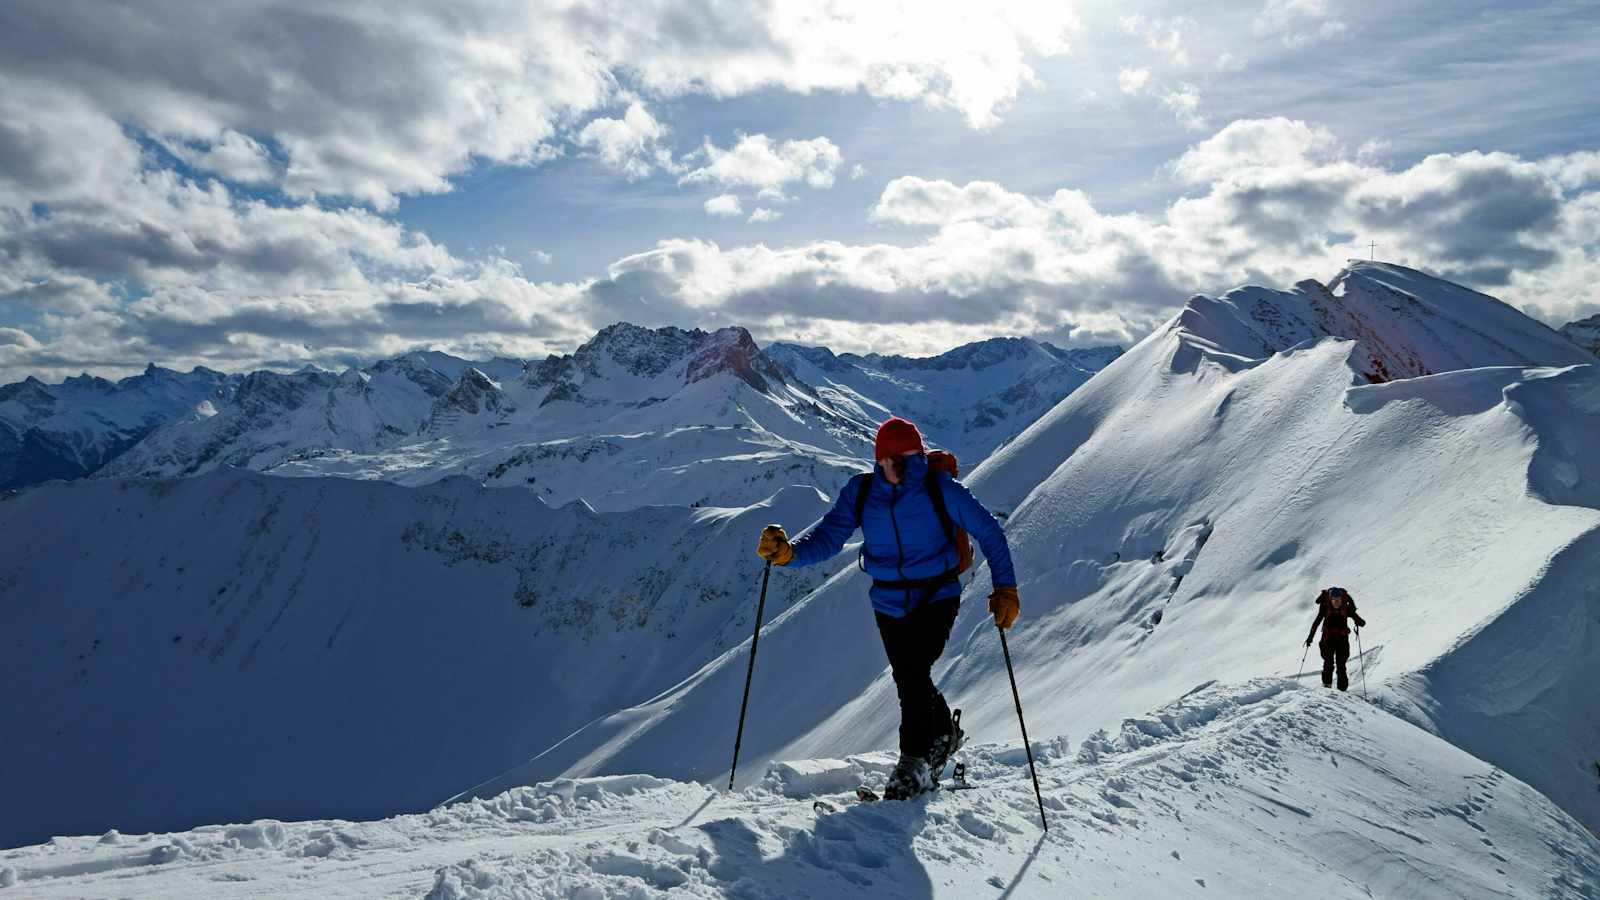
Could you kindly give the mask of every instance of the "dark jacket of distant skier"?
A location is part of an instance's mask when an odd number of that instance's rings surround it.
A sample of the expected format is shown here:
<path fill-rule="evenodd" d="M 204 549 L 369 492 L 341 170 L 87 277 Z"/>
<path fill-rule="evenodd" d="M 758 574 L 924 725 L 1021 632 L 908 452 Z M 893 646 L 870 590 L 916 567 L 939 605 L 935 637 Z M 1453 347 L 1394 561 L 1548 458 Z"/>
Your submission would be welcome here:
<path fill-rule="evenodd" d="M 859 562 L 874 581 L 869 594 L 901 704 L 900 761 L 885 790 L 889 799 L 912 796 L 935 785 L 950 755 L 961 745 L 962 733 L 946 702 L 931 680 L 932 667 L 942 654 L 959 608 L 961 556 L 949 525 L 966 531 L 983 549 L 994 588 L 988 606 L 1000 628 L 1010 628 L 1021 609 L 1008 544 L 998 521 L 958 482 L 944 471 L 931 471 L 920 432 L 908 421 L 893 417 L 880 426 L 875 444 L 876 467 L 872 473 L 855 476 L 843 487 L 832 509 L 792 544 L 781 526 L 769 524 L 762 534 L 757 553 L 777 565 L 811 565 L 837 555 L 859 526 L 865 538 Z M 949 521 L 941 521 L 931 489 L 939 490 Z M 858 504 L 862 489 L 868 493 Z"/>
<path fill-rule="evenodd" d="M 1319 625 L 1323 628 L 1319 649 L 1323 660 L 1322 681 L 1325 687 L 1332 687 L 1336 668 L 1338 689 L 1346 691 L 1349 683 L 1346 666 L 1350 651 L 1349 641 L 1350 629 L 1349 622 L 1353 621 L 1358 628 L 1366 626 L 1366 621 L 1357 613 L 1353 597 L 1341 587 L 1331 587 L 1321 592 L 1317 599 L 1318 612 L 1304 644 L 1309 647 Z"/>

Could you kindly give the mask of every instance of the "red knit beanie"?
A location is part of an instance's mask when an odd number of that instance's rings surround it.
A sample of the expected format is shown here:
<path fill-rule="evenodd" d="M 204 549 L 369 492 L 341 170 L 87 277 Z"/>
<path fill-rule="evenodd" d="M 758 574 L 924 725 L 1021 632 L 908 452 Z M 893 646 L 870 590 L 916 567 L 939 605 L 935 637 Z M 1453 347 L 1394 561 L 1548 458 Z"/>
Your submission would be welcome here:
<path fill-rule="evenodd" d="M 891 417 L 879 426 L 875 442 L 875 459 L 883 459 L 890 458 L 909 451 L 924 451 L 923 438 L 916 426 L 909 421 L 898 417 Z"/>

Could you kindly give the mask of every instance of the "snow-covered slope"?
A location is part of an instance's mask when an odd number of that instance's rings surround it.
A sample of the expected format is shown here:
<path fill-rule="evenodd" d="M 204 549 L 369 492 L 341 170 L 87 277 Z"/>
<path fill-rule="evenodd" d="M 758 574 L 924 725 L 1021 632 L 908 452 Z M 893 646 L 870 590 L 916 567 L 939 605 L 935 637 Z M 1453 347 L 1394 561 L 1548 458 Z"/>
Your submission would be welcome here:
<path fill-rule="evenodd" d="M 230 401 L 240 379 L 198 367 L 186 374 L 151 366 L 142 374 L 113 382 L 85 374 L 51 386 L 33 378 L 0 387 L 0 489 L 23 486 L 57 478 L 76 478 L 92 473 L 160 426 L 178 420 L 205 418 Z"/>
<path fill-rule="evenodd" d="M 1560 333 L 1579 346 L 1600 357 L 1600 313 L 1587 318 L 1571 322 L 1561 328 Z"/>
<path fill-rule="evenodd" d="M 1354 264 L 1327 288 L 1309 281 L 1286 293 L 1246 287 L 1217 299 L 1195 297 L 1178 317 L 1113 363 L 980 467 L 968 481 L 983 501 L 1004 512 L 1021 583 L 1023 619 L 1010 643 L 1035 731 L 1084 733 L 1162 702 L 1200 682 L 1296 672 L 1318 589 L 1336 583 L 1351 589 L 1371 623 L 1355 670 L 1365 675 L 1375 699 L 1526 780 L 1593 827 L 1600 827 L 1593 756 L 1600 743 L 1600 698 L 1590 682 L 1599 660 L 1600 462 L 1591 450 L 1600 428 L 1600 367 L 1548 328 L 1489 298 L 1396 266 Z M 837 577 L 772 623 L 760 646 L 747 760 L 858 751 L 892 744 L 896 702 L 876 634 L 865 623 L 865 579 L 842 559 Z M 723 754 L 689 737 L 720 726 L 743 686 L 746 656 L 738 648 L 653 702 L 593 724 L 525 765 L 522 778 L 647 771 L 677 777 L 712 778 Z M 979 569 L 937 676 L 980 740 L 1009 735 L 1015 717 L 994 632 L 983 609 L 988 570 Z M 785 689 L 794 671 L 808 671 L 804 692 Z"/>
<path fill-rule="evenodd" d="M 812 519 L 826 504 L 814 488 L 789 488 L 748 509 L 643 508 L 624 514 L 597 514 L 578 503 L 554 510 L 529 491 L 487 489 L 457 478 L 416 490 L 375 482 L 273 478 L 240 469 L 169 482 L 95 479 L 35 487 L 0 502 L 0 734 L 0 847 L 106 827 L 167 829 L 242 817 L 377 816 L 424 809 L 550 745 L 591 719 L 665 690 L 750 634 L 759 569 L 749 539 L 767 521 Z M 818 571 L 810 582 L 787 578 L 770 589 L 768 611 L 783 611 L 824 576 Z"/>
<path fill-rule="evenodd" d="M 252 822 L 171 834 L 106 833 L 0 852 L 0 885 L 27 897 L 150 896 L 173 898 L 400 896 L 438 898 L 713 897 L 1044 898 L 1077 897 L 1415 897 L 1600 898 L 1600 843 L 1546 799 L 1510 775 L 1354 698 L 1296 689 L 1284 680 L 1258 680 L 1241 686 L 1205 688 L 1125 723 L 1116 735 L 1090 735 L 1073 750 L 1063 738 L 1036 745 L 1050 829 L 1042 832 L 1020 745 L 970 746 L 965 753 L 978 788 L 908 803 L 852 804 L 841 794 L 865 775 L 882 778 L 887 755 L 775 763 L 758 785 L 738 793 L 640 775 L 540 784 L 422 814 L 377 821 Z"/>
<path fill-rule="evenodd" d="M 1121 347 L 1064 350 L 1028 338 L 998 338 L 962 346 L 929 359 L 879 355 L 834 354 L 826 348 L 777 343 L 766 350 L 833 404 L 869 421 L 881 421 L 892 413 L 913 419 L 937 444 L 974 466 L 1122 353 Z"/>

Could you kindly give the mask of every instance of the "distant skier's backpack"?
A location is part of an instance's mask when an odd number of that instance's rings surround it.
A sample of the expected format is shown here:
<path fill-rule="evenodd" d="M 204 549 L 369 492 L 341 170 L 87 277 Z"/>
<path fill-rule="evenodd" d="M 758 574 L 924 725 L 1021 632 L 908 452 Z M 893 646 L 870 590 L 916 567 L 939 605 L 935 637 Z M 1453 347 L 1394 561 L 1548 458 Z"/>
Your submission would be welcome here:
<path fill-rule="evenodd" d="M 924 486 L 947 538 L 958 552 L 957 575 L 964 572 L 973 564 L 974 556 L 969 535 L 965 530 L 955 525 L 947 510 L 938 473 L 942 471 L 948 473 L 953 480 L 959 476 L 958 459 L 954 454 L 943 450 L 935 450 L 927 453 L 928 469 Z M 855 497 L 855 512 L 857 524 L 861 525 L 867 499 L 875 477 L 875 472 L 869 472 L 864 477 Z"/>

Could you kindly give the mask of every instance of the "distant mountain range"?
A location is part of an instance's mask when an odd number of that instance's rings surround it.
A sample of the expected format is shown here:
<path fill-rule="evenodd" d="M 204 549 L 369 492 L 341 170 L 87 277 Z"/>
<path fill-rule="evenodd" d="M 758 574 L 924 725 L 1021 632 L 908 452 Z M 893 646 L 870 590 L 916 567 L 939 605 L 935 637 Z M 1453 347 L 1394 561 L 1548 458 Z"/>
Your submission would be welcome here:
<path fill-rule="evenodd" d="M 809 483 L 830 492 L 865 465 L 875 424 L 894 412 L 917 419 L 932 440 L 974 464 L 1121 353 L 1118 346 L 1070 351 L 1021 337 L 973 343 L 932 358 L 838 355 L 824 348 L 782 344 L 761 349 L 745 329 L 649 329 L 618 322 L 572 352 L 535 362 L 507 359 L 471 361 L 436 352 L 415 352 L 340 373 L 318 369 L 227 375 L 201 368 L 186 374 L 151 366 L 144 374 L 117 382 L 84 376 L 51 386 L 34 379 L 0 388 L 0 488 L 88 476 L 184 477 L 228 466 L 292 476 L 335 475 L 421 484 L 460 474 L 493 486 L 530 486 L 553 504 L 581 498 L 598 508 L 628 508 L 647 503 L 747 503 L 771 493 L 773 483 Z"/>

